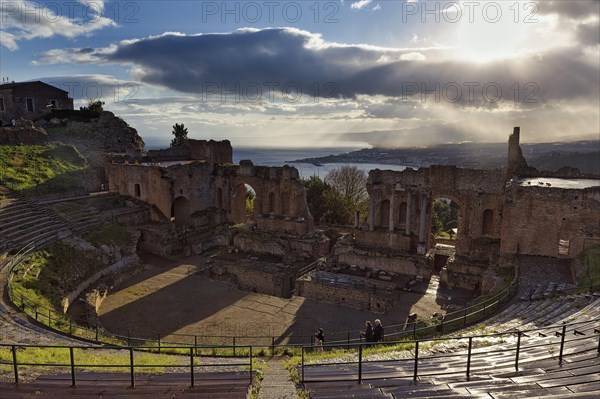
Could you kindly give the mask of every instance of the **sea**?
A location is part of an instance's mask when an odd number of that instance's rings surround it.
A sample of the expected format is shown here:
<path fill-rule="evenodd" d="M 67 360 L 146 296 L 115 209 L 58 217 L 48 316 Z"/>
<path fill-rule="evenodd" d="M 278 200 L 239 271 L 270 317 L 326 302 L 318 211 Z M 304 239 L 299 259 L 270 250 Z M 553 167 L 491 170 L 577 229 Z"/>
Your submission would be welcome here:
<path fill-rule="evenodd" d="M 320 157 L 330 155 L 337 155 L 357 150 L 356 148 L 304 148 L 284 149 L 262 148 L 233 148 L 233 161 L 236 165 L 242 160 L 251 160 L 255 165 L 275 167 L 287 165 L 295 167 L 299 170 L 300 177 L 306 179 L 312 176 L 317 176 L 323 179 L 330 170 L 338 168 L 342 166 L 354 166 L 368 173 L 372 169 L 392 170 L 401 171 L 407 167 L 400 165 L 395 165 L 371 163 L 320 163 L 316 164 L 303 162 L 294 162 L 299 159 Z"/>

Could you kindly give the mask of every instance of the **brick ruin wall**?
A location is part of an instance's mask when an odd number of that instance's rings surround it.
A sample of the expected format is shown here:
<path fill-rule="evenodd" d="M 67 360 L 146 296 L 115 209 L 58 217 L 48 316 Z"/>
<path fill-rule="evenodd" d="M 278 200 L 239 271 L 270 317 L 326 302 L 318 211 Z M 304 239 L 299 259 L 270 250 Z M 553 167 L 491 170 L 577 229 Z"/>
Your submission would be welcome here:
<path fill-rule="evenodd" d="M 500 251 L 502 265 L 512 265 L 511 260 L 515 254 L 534 255 L 561 258 L 572 258 L 581 252 L 588 245 L 597 244 L 600 238 L 600 187 L 576 190 L 547 187 L 519 187 L 509 196 L 504 209 Z M 568 242 L 568 252 L 559 253 L 560 239 L 564 243 Z"/>
<path fill-rule="evenodd" d="M 16 121 L 16 127 L 0 127 L 0 145 L 45 145 L 48 141 L 48 137 L 45 130 L 34 126 L 32 121 L 23 119 L 22 118 Z"/>
<path fill-rule="evenodd" d="M 317 281 L 310 279 L 298 279 L 296 282 L 295 295 L 300 296 L 321 302 L 357 309 L 371 311 L 379 313 L 384 313 L 393 307 L 394 300 L 386 295 L 380 295 L 347 287 L 332 285 L 321 281 Z"/>

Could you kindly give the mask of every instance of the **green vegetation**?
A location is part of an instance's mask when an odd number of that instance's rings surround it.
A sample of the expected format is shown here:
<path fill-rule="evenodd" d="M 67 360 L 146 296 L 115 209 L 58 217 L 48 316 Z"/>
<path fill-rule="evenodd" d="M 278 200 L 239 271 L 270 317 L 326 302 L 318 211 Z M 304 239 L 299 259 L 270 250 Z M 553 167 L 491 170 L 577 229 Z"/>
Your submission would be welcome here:
<path fill-rule="evenodd" d="M 42 194 L 57 191 L 65 191 L 79 186 L 75 175 L 85 170 L 89 167 L 86 160 L 73 145 L 51 145 L 42 146 L 0 146 L 0 183 L 16 190 L 24 190 L 26 194 Z"/>
<path fill-rule="evenodd" d="M 76 364 L 86 365 L 77 367 L 78 370 L 84 369 L 88 371 L 103 371 L 128 372 L 130 361 L 128 351 L 124 351 L 100 349 L 91 349 L 74 348 L 74 359 Z M 43 370 L 55 372 L 70 372 L 69 366 L 37 366 L 45 364 L 59 364 L 66 365 L 70 364 L 70 354 L 68 348 L 47 347 L 43 348 L 35 347 L 19 347 L 17 351 L 17 363 L 29 363 L 34 365 L 19 366 L 20 373 L 26 370 Z M 151 372 L 156 373 L 166 371 L 166 367 L 143 367 L 150 365 L 176 366 L 177 365 L 186 366 L 190 363 L 188 359 L 176 356 L 151 354 L 150 353 L 136 352 L 134 356 L 134 363 L 136 367 L 136 372 Z M 4 363 L 0 369 L 6 372 L 12 371 L 12 352 L 10 347 L 0 347 L 0 363 Z M 101 365 L 114 365 L 111 367 L 105 367 Z"/>
<path fill-rule="evenodd" d="M 350 225 L 354 224 L 354 215 L 357 210 L 363 219 L 368 210 L 368 205 L 366 195 L 366 173 L 354 167 L 344 166 L 338 169 L 335 169 L 329 172 L 324 181 L 317 176 L 313 176 L 303 181 L 307 192 L 307 200 L 309 209 L 317 224 Z"/>
<path fill-rule="evenodd" d="M 60 243 L 43 250 L 33 253 L 25 259 L 13 274 L 12 286 L 28 303 L 47 308 L 62 313 L 62 298 L 80 283 L 105 266 L 93 253 L 76 249 Z"/>
<path fill-rule="evenodd" d="M 115 244 L 119 246 L 125 246 L 129 244 L 131 240 L 131 236 L 127 228 L 121 225 L 113 224 L 103 225 L 99 230 L 95 230 L 87 233 L 84 238 L 98 248 L 102 245 L 108 245 Z"/>
<path fill-rule="evenodd" d="M 586 249 L 578 256 L 578 260 L 585 266 L 585 268 L 579 280 L 579 285 L 583 287 L 587 287 L 593 285 L 600 285 L 600 245 L 595 245 Z"/>
<path fill-rule="evenodd" d="M 253 189 L 252 189 L 247 186 L 246 188 L 245 197 L 245 201 L 246 215 L 250 217 L 254 214 L 254 205 L 256 197 L 256 194 Z"/>
<path fill-rule="evenodd" d="M 188 139 L 188 130 L 189 129 L 185 128 L 184 124 L 178 124 L 176 123 L 173 127 L 172 133 L 174 137 L 170 143 L 170 147 L 175 147 L 180 146 L 186 143 Z"/>
<path fill-rule="evenodd" d="M 456 238 L 452 233 L 452 229 L 457 227 L 458 215 L 458 205 L 452 201 L 448 202 L 444 200 L 438 199 L 433 202 L 433 207 L 431 226 L 432 233 L 437 237 L 448 238 Z"/>

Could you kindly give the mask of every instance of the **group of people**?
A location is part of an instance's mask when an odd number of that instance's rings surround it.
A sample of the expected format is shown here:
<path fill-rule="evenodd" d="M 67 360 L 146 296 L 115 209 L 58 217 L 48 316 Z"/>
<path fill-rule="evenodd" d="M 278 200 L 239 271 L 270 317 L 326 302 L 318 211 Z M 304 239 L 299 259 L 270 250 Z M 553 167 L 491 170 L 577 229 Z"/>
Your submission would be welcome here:
<path fill-rule="evenodd" d="M 361 338 L 364 338 L 366 343 L 374 343 L 383 341 L 384 335 L 384 329 L 379 318 L 374 321 L 375 326 L 373 327 L 370 321 L 366 321 L 365 326 L 365 330 L 360 333 Z M 314 339 L 316 345 L 321 353 L 323 350 L 323 344 L 325 339 L 324 332 L 323 328 L 319 328 L 317 332 L 314 335 Z"/>
<path fill-rule="evenodd" d="M 383 341 L 384 335 L 384 329 L 379 319 L 374 320 L 375 326 L 374 328 L 370 321 L 366 321 L 365 326 L 365 331 L 361 332 L 361 337 L 365 339 L 365 341 L 369 343 L 372 342 L 379 342 Z"/>
<path fill-rule="evenodd" d="M 5 125 L 7 126 L 10 126 L 15 127 L 16 125 L 16 120 L 14 117 L 10 120 L 10 124 Z M 3 126 L 3 122 L 0 118 L 0 127 Z"/>

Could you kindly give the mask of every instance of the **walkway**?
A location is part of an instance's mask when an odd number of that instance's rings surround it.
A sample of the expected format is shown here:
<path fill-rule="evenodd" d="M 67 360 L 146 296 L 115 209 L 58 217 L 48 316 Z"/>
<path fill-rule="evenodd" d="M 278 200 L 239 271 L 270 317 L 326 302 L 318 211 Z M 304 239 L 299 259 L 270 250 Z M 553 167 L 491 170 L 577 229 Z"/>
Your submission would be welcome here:
<path fill-rule="evenodd" d="M 263 381 L 262 381 L 258 399 L 297 399 L 298 397 L 296 389 L 294 384 L 291 380 L 288 370 L 285 369 L 280 358 L 272 358 L 268 363 L 269 369 L 265 372 Z"/>

